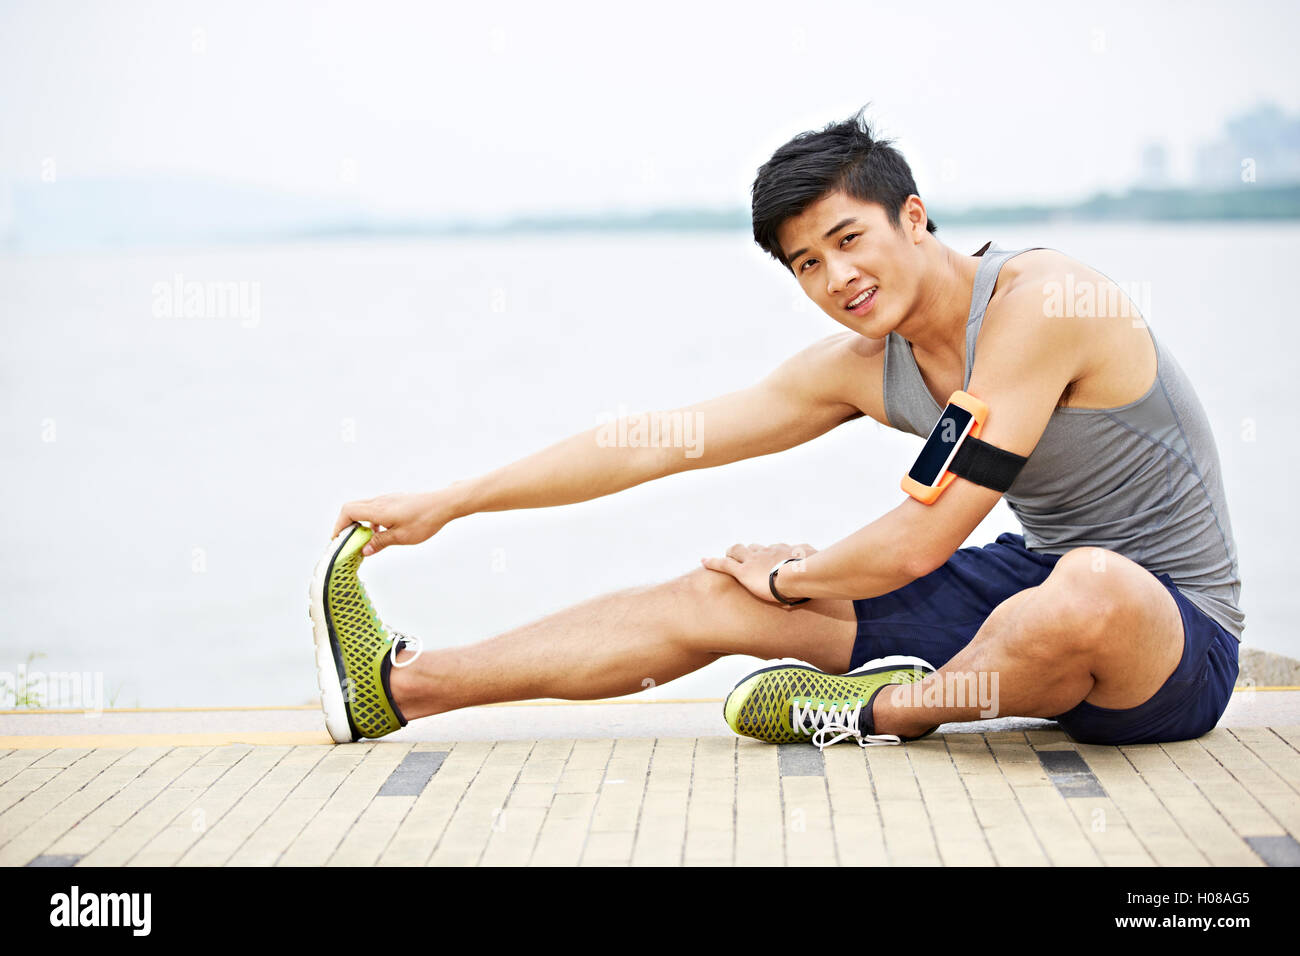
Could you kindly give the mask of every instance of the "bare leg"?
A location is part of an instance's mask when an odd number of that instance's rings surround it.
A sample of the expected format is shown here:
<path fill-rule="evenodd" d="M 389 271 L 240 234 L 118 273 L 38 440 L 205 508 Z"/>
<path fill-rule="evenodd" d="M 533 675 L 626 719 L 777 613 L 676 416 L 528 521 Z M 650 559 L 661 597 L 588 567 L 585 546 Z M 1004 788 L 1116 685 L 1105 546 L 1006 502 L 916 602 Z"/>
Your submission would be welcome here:
<path fill-rule="evenodd" d="M 1126 709 L 1139 705 L 1154 695 L 1176 668 L 1183 652 L 1183 621 L 1173 597 L 1152 574 L 1126 558 L 1103 549 L 1081 548 L 1064 555 L 1043 584 L 1017 593 L 995 608 L 970 643 L 941 669 L 918 684 L 886 689 L 876 698 L 872 712 L 876 732 L 915 737 L 941 723 L 1001 716 L 1050 717 L 1066 712 L 1085 699 L 1101 708 Z M 980 687 L 996 689 L 996 714 L 988 714 L 989 700 L 979 700 Z"/>
<path fill-rule="evenodd" d="M 816 600 L 789 610 L 756 599 L 729 575 L 701 568 L 663 584 L 634 588 L 595 598 L 494 638 L 459 648 L 423 651 L 410 665 L 392 669 L 390 683 L 394 698 L 407 720 L 473 705 L 535 698 L 594 699 L 625 695 L 666 683 L 728 654 L 749 654 L 760 658 L 797 657 L 832 673 L 848 671 L 856 630 L 856 617 L 850 600 Z M 414 655 L 401 651 L 396 659 L 400 665 Z"/>

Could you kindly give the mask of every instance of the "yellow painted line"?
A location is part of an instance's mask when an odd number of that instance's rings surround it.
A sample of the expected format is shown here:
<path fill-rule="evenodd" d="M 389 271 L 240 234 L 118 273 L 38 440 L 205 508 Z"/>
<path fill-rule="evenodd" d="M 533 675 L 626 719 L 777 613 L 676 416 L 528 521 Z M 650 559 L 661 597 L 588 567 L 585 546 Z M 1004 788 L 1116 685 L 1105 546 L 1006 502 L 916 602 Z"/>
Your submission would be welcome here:
<path fill-rule="evenodd" d="M 158 708 L 104 708 L 96 713 L 149 713 L 251 711 L 284 711 L 321 710 L 317 703 L 307 705 L 265 705 L 243 706 L 201 706 Z M 85 708 L 58 709 L 53 708 L 0 709 L 0 715 L 21 715 L 37 713 L 48 714 L 81 714 L 86 712 Z"/>
<path fill-rule="evenodd" d="M 233 744 L 268 745 L 302 745 L 331 744 L 332 740 L 326 731 L 313 732 L 220 732 L 152 734 L 49 735 L 0 736 L 0 749 L 99 748 L 127 748 L 161 746 L 221 746 Z"/>
<path fill-rule="evenodd" d="M 486 707 L 571 706 L 611 705 L 632 704 L 640 705 L 655 704 L 681 704 L 722 703 L 724 698 L 651 699 L 542 700 L 507 702 L 479 705 Z M 127 713 L 239 712 L 258 711 L 320 711 L 320 705 L 269 705 L 265 706 L 141 708 L 105 708 L 94 713 L 108 714 Z M 48 708 L 0 709 L 0 715 L 79 714 L 88 713 L 84 708 L 60 709 Z"/>
<path fill-rule="evenodd" d="M 1234 693 L 1245 693 L 1257 691 L 1300 691 L 1300 686 L 1260 686 L 1252 687 L 1248 685 L 1239 685 L 1234 688 Z"/>

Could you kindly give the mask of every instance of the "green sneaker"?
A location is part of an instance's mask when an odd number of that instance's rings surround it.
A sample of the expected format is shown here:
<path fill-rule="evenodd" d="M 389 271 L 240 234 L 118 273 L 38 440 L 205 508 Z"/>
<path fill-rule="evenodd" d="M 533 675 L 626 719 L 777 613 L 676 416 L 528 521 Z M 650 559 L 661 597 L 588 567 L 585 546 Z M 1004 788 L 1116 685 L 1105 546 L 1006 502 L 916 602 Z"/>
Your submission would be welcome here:
<path fill-rule="evenodd" d="M 327 729 L 335 743 L 353 742 L 363 738 L 379 738 L 399 729 L 408 723 L 393 700 L 388 678 L 396 651 L 416 642 L 396 632 L 390 633 L 379 619 L 356 573 L 363 559 L 360 551 L 373 534 L 370 528 L 354 523 L 334 538 L 329 551 L 318 563 L 310 590 L 310 611 L 315 639 L 318 680 Z"/>
<path fill-rule="evenodd" d="M 876 695 L 887 686 L 920 681 L 935 670 L 928 662 L 916 657 L 894 656 L 871 661 L 844 675 L 827 674 L 801 661 L 787 661 L 754 672 L 737 684 L 724 703 L 724 718 L 734 733 L 773 743 L 811 741 L 820 750 L 853 736 L 862 747 L 920 739 L 934 732 L 935 728 L 914 739 L 873 732 L 870 709 Z"/>

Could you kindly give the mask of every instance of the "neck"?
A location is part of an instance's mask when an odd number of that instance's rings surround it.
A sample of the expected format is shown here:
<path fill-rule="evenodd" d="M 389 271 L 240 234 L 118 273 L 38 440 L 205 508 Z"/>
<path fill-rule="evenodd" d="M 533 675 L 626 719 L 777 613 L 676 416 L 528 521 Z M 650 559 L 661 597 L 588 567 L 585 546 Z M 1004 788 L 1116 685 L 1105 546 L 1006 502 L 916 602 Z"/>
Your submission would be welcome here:
<path fill-rule="evenodd" d="M 965 359 L 965 333 L 976 275 L 981 259 L 965 256 L 936 241 L 936 248 L 920 284 L 921 291 L 916 310 L 894 330 L 912 344 L 914 353 L 920 353 L 932 364 L 942 368 L 963 366 Z"/>

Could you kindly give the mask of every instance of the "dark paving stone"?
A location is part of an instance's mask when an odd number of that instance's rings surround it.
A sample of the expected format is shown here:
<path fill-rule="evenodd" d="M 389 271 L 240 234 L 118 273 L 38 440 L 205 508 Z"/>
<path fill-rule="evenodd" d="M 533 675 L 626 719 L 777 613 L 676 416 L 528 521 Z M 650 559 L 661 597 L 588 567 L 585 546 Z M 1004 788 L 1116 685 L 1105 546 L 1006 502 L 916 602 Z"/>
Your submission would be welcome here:
<path fill-rule="evenodd" d="M 1045 750 L 1036 752 L 1040 763 L 1049 774 L 1059 773 L 1061 774 L 1078 773 L 1091 775 L 1091 770 L 1078 752 L 1071 750 Z"/>
<path fill-rule="evenodd" d="M 825 776 L 825 768 L 822 753 L 813 745 L 802 743 L 778 745 L 778 759 L 780 776 Z"/>
<path fill-rule="evenodd" d="M 406 755 L 398 769 L 404 771 L 426 770 L 431 774 L 436 772 L 448 756 L 448 752 L 420 751 L 412 751 Z"/>
<path fill-rule="evenodd" d="M 1060 794 L 1065 797 L 1107 797 L 1106 792 L 1080 754 L 1071 750 L 1058 750 L 1056 751 L 1036 751 L 1039 761 Z"/>
<path fill-rule="evenodd" d="M 434 751 L 408 752 L 400 764 L 385 781 L 376 796 L 401 795 L 418 796 L 448 756 L 448 752 Z"/>
<path fill-rule="evenodd" d="M 1246 842 L 1270 867 L 1300 867 L 1300 844 L 1292 837 L 1288 835 L 1266 836 L 1246 837 Z"/>

